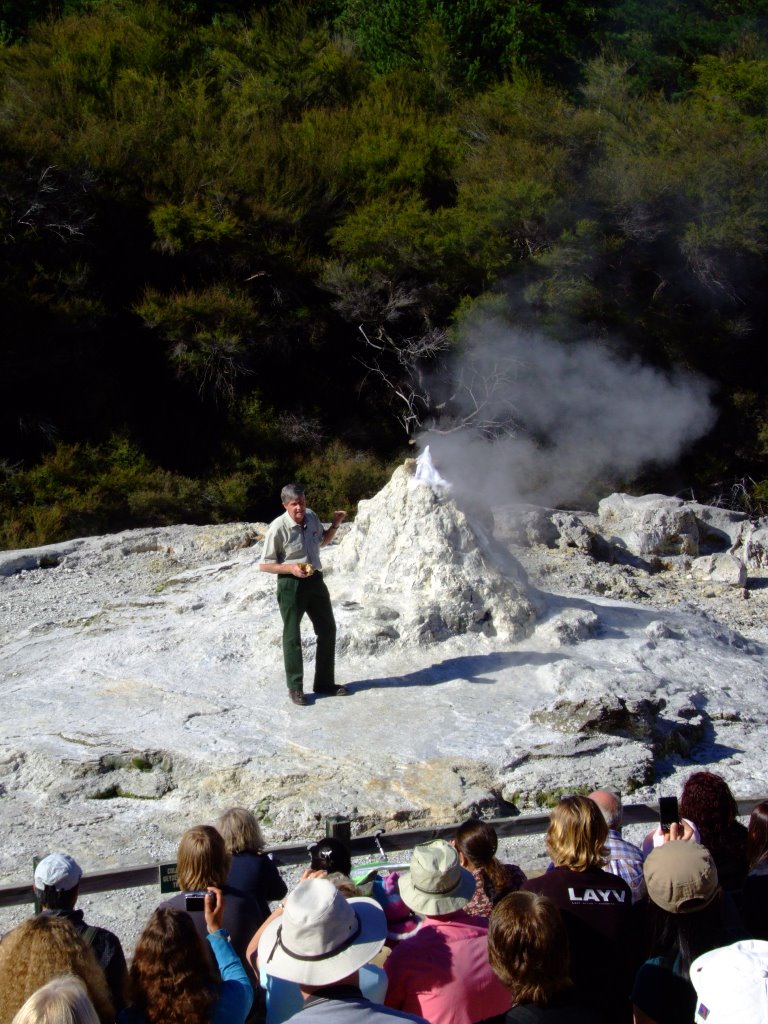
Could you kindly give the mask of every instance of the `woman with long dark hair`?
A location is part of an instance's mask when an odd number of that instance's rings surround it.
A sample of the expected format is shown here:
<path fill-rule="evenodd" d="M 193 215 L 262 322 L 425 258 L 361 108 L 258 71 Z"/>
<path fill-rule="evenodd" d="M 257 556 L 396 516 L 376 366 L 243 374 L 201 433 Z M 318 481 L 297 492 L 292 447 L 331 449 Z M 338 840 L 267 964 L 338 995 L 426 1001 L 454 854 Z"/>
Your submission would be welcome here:
<path fill-rule="evenodd" d="M 753 809 L 748 828 L 747 851 L 749 872 L 744 882 L 742 893 L 742 913 L 749 937 L 768 941 L 768 801 L 763 801 Z"/>
<path fill-rule="evenodd" d="M 635 1024 L 694 1024 L 695 992 L 690 981 L 690 967 L 695 958 L 710 950 L 730 943 L 741 937 L 729 920 L 713 857 L 705 847 L 692 841 L 672 840 L 653 850 L 644 863 L 644 873 L 649 899 L 647 918 L 648 938 L 647 949 L 648 957 L 637 974 L 632 995 Z"/>
<path fill-rule="evenodd" d="M 253 991 L 249 978 L 222 925 L 224 914 L 224 898 L 220 889 L 212 887 L 205 897 L 204 911 L 209 943 L 221 976 L 216 976 L 205 947 L 190 916 L 186 912 L 165 906 L 156 909 L 138 941 L 129 973 L 129 1007 L 118 1015 L 118 1024 L 243 1024 L 253 1002 Z"/>
<path fill-rule="evenodd" d="M 489 916 L 494 905 L 503 895 L 520 889 L 527 877 L 517 865 L 503 863 L 496 857 L 498 838 L 495 830 L 489 823 L 471 818 L 458 828 L 453 843 L 459 855 L 461 866 L 472 872 L 476 882 L 475 894 L 464 910 L 471 915 Z"/>
<path fill-rule="evenodd" d="M 738 809 L 734 796 L 724 779 L 715 773 L 701 770 L 689 776 L 684 785 L 679 803 L 680 816 L 692 820 L 698 830 L 701 844 L 709 850 L 716 865 L 720 884 L 725 891 L 738 894 L 747 872 L 747 830 L 738 820 Z"/>

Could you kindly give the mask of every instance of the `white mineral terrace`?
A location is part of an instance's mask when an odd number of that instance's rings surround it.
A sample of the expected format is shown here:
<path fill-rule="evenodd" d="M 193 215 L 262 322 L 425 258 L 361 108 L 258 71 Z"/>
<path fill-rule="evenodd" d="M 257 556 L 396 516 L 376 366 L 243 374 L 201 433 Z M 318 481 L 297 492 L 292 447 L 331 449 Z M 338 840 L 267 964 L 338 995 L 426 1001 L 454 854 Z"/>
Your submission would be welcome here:
<path fill-rule="evenodd" d="M 173 859 L 180 831 L 236 803 L 259 810 L 269 842 L 318 838 L 325 816 L 342 813 L 353 820 L 353 832 L 462 819 L 471 811 L 506 813 L 505 801 L 531 811 L 544 793 L 609 783 L 640 800 L 675 791 L 693 766 L 710 765 L 742 796 L 767 792 L 765 526 L 668 499 L 611 498 L 595 516 L 532 509 L 494 510 L 497 519 L 464 515 L 441 488 L 409 487 L 414 465 L 408 463 L 322 554 L 338 620 L 338 681 L 349 685 L 351 697 L 323 699 L 299 709 L 286 700 L 274 577 L 257 571 L 263 524 L 149 529 L 0 554 L 0 628 L 3 710 L 0 762 L 0 883 L 29 879 L 31 856 L 63 848 L 92 870 Z M 607 545 L 627 554 L 626 565 L 588 552 Z M 313 639 L 307 623 L 305 656 L 311 685 Z M 117 918 L 126 896 L 114 895 Z"/>

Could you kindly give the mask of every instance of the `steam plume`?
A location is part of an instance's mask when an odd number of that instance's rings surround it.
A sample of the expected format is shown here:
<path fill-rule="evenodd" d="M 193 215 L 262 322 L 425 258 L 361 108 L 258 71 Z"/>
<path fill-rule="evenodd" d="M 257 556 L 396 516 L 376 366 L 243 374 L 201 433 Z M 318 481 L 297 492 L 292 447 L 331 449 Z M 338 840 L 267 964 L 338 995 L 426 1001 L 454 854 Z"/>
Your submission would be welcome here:
<path fill-rule="evenodd" d="M 450 397 L 444 388 L 441 419 L 417 441 L 431 444 L 438 470 L 453 484 L 455 496 L 491 504 L 526 501 L 550 506 L 580 499 L 596 481 L 627 479 L 649 463 L 664 464 L 675 460 L 691 442 L 705 434 L 716 416 L 709 397 L 710 386 L 705 380 L 679 371 L 669 374 L 631 359 L 624 359 L 594 342 L 575 342 L 566 346 L 538 335 L 525 335 L 496 320 L 473 331 L 471 342 L 453 368 Z"/>

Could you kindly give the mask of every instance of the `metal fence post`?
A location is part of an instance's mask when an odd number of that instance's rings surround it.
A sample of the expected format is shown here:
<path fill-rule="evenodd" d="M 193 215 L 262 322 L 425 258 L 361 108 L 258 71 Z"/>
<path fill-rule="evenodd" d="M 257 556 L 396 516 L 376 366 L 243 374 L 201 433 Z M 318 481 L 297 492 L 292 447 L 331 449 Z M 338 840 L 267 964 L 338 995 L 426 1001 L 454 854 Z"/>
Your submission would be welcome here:
<path fill-rule="evenodd" d="M 341 842 L 349 851 L 351 848 L 351 825 L 349 820 L 343 816 L 339 815 L 325 817 L 326 838 L 334 838 Z"/>
<path fill-rule="evenodd" d="M 36 888 L 33 883 L 34 902 L 34 912 L 36 916 L 42 912 L 42 906 L 38 896 L 38 893 Z M 34 883 L 34 874 L 37 866 L 40 862 L 41 858 L 37 856 L 33 856 L 32 860 L 33 868 L 33 881 Z"/>

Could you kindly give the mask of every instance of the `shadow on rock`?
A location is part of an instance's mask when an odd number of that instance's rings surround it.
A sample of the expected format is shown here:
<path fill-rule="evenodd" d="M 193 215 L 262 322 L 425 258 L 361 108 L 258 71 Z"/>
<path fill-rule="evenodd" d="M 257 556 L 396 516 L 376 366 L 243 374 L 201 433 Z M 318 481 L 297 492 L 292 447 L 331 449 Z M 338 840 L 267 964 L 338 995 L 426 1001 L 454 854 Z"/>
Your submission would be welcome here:
<path fill-rule="evenodd" d="M 494 684 L 496 679 L 486 677 L 491 673 L 518 666 L 551 664 L 566 658 L 566 654 L 514 651 L 450 658 L 405 675 L 367 679 L 351 684 L 351 688 L 355 693 L 370 689 L 393 687 L 434 686 L 458 679 L 475 683 Z"/>

